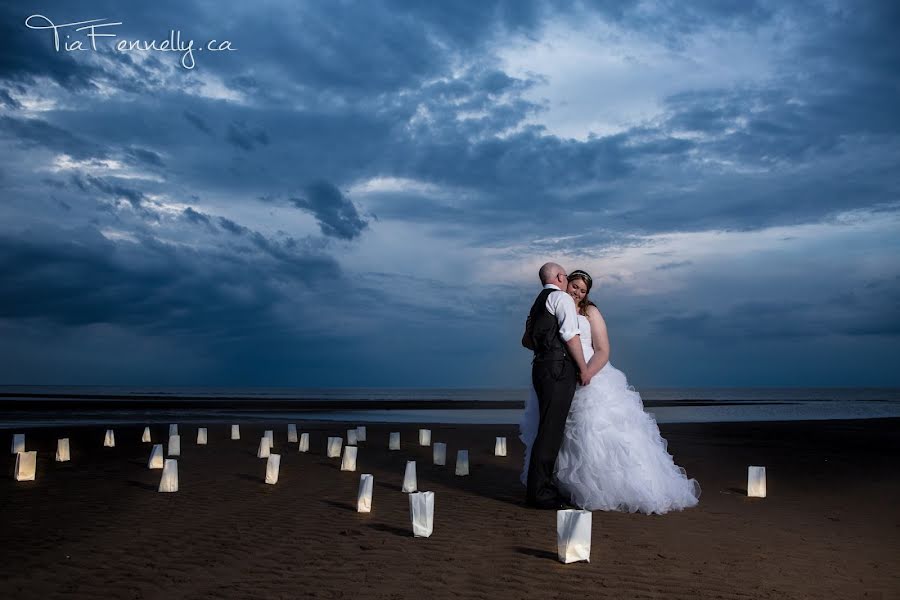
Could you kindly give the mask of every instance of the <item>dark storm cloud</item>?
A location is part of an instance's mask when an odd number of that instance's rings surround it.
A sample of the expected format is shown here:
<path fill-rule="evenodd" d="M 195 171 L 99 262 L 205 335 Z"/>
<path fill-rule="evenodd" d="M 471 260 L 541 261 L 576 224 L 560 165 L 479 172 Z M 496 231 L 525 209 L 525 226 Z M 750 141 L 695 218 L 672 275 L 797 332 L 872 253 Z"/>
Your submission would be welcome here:
<path fill-rule="evenodd" d="M 40 147 L 47 148 L 70 155 L 75 158 L 95 158 L 107 156 L 107 150 L 101 144 L 75 134 L 68 130 L 57 126 L 45 120 L 36 118 L 29 118 L 25 119 L 6 116 L 0 116 L 0 132 L 3 136 L 15 141 L 19 145 L 27 148 Z"/>
<path fill-rule="evenodd" d="M 101 72 L 97 67 L 74 61 L 64 53 L 54 52 L 52 33 L 45 31 L 29 30 L 25 25 L 26 18 L 33 14 L 38 14 L 21 5 L 14 3 L 1 3 L 0 8 L 0 40 L 3 40 L 3 50 L 0 54 L 0 79 L 18 87 L 19 84 L 31 82 L 35 77 L 44 76 L 67 88 L 75 90 L 94 87 L 90 79 Z M 34 25 L 40 25 L 42 20 L 35 20 Z"/>
<path fill-rule="evenodd" d="M 199 116 L 190 111 L 184 111 L 183 116 L 193 125 L 199 130 L 207 134 L 211 135 L 213 134 L 212 130 L 203 119 Z"/>
<path fill-rule="evenodd" d="M 270 309 L 285 299 L 279 281 L 309 282 L 326 274 L 333 278 L 341 276 L 338 265 L 327 255 L 302 251 L 274 250 L 279 244 L 269 240 L 265 254 L 278 260 L 265 260 L 266 256 L 250 254 L 238 259 L 213 251 L 203 253 L 160 242 L 148 235 L 138 234 L 137 243 L 115 243 L 107 239 L 94 228 L 87 226 L 78 229 L 36 228 L 0 235 L 0 276 L 9 286 L 0 303 L 0 319 L 40 318 L 62 325 L 84 325 L 94 323 L 109 323 L 161 334 L 185 334 L 207 336 L 230 335 L 254 322 L 263 328 L 278 324 Z"/>
<path fill-rule="evenodd" d="M 23 28 L 27 9 L 0 5 L 0 150 L 6 154 L 0 184 L 16 191 L 0 215 L 21 233 L 0 235 L 0 274 L 15 290 L 0 302 L 0 318 L 18 322 L 45 319 L 55 327 L 85 327 L 107 322 L 139 332 L 253 339 L 259 343 L 230 349 L 224 369 L 260 379 L 275 364 L 290 381 L 298 359 L 341 381 L 360 384 L 391 371 L 361 334 L 337 356 L 316 348 L 321 338 L 284 326 L 284 306 L 302 323 L 316 320 L 285 287 L 297 282 L 312 287 L 337 278 L 342 309 L 330 327 L 384 339 L 385 322 L 411 333 L 391 340 L 399 353 L 414 348 L 421 373 L 442 377 L 430 338 L 447 321 L 460 326 L 445 338 L 448 356 L 467 356 L 473 369 L 507 346 L 470 349 L 474 336 L 518 336 L 508 305 L 458 291 L 438 279 L 414 281 L 412 296 L 396 294 L 408 278 L 370 272 L 344 282 L 337 260 L 323 251 L 336 239 L 355 243 L 380 220 L 433 232 L 435 242 L 490 250 L 509 260 L 564 251 L 577 259 L 602 257 L 607 248 L 646 243 L 641 235 L 716 229 L 741 230 L 819 222 L 849 209 L 894 213 L 900 182 L 900 93 L 895 83 L 900 68 L 898 4 L 833 5 L 742 2 L 569 2 L 504 0 L 466 3 L 388 1 L 381 3 L 287 3 L 261 12 L 250 6 L 172 2 L 126 5 L 116 2 L 52 3 L 40 9 L 61 21 L 105 17 L 124 21 L 122 37 L 160 39 L 175 27 L 194 38 L 233 38 L 240 51 L 220 56 L 198 56 L 197 70 L 186 72 L 173 54 L 77 56 L 53 52 L 46 33 Z M 563 140 L 540 125 L 548 104 L 531 93 L 553 80 L 540 73 L 513 76 L 494 55 L 510 34 L 537 41 L 550 20 L 579 26 L 596 16 L 627 33 L 684 51 L 691 36 L 749 34 L 771 27 L 791 46 L 763 82 L 697 89 L 662 98 L 662 115 L 614 135 Z M 679 309 L 634 316 L 656 325 L 654 335 L 707 340 L 716 348 L 733 339 L 813 339 L 833 333 L 863 337 L 896 333 L 896 284 L 884 283 L 839 300 L 811 301 L 798 295 L 783 302 L 724 302 L 717 310 L 700 310 L 686 293 Z M 259 215 L 285 201 L 315 217 L 322 235 L 264 234 L 246 212 Z M 347 194 L 341 191 L 374 178 L 413 180 L 409 190 Z M 34 167 L 46 168 L 48 150 L 85 162 L 51 177 L 33 174 Z M 660 277 L 688 276 L 703 263 L 670 259 L 654 269 Z M 148 205 L 150 197 L 182 207 L 169 219 Z M 27 230 L 33 222 L 56 222 L 64 212 L 67 230 Z M 127 163 L 127 175 L 103 174 L 103 158 Z M 376 367 L 361 367 L 356 380 L 345 378 L 347 357 Z M 97 231 L 105 225 L 125 236 L 112 243 Z M 400 305 L 409 321 L 390 321 Z M 501 290 L 510 298 L 527 303 L 516 290 Z M 604 88 L 592 92 L 602 107 Z"/>
<path fill-rule="evenodd" d="M 126 153 L 130 160 L 134 164 L 142 164 L 153 167 L 164 167 L 165 165 L 161 156 L 157 153 L 151 150 L 137 147 L 133 147 L 126 150 Z"/>
<path fill-rule="evenodd" d="M 304 197 L 290 199 L 291 203 L 298 208 L 307 211 L 315 217 L 323 234 L 330 237 L 335 237 L 340 239 L 351 240 L 359 236 L 369 223 L 359 213 L 355 205 L 332 184 L 326 181 L 317 181 L 307 186 Z"/>
<path fill-rule="evenodd" d="M 130 203 L 132 207 L 139 210 L 143 208 L 142 204 L 145 200 L 145 196 L 141 191 L 125 185 L 114 178 L 104 178 L 91 175 L 74 175 L 71 180 L 80 190 L 87 192 L 94 190 L 99 191 L 117 200 L 123 199 Z"/>
<path fill-rule="evenodd" d="M 236 146 L 247 151 L 253 150 L 256 145 L 268 145 L 270 140 L 268 134 L 263 130 L 250 128 L 243 124 L 235 123 L 230 123 L 226 133 L 226 140 Z"/>
<path fill-rule="evenodd" d="M 660 332 L 686 338 L 711 341 L 722 344 L 739 344 L 748 339 L 808 339 L 835 336 L 871 336 L 900 337 L 900 277 L 871 281 L 862 287 L 822 298 L 812 298 L 801 301 L 783 302 L 757 301 L 737 303 L 719 312 L 704 311 L 691 314 L 662 316 L 654 321 Z"/>
<path fill-rule="evenodd" d="M 210 216 L 204 213 L 197 211 L 191 207 L 186 207 L 183 212 L 182 215 L 192 223 L 206 225 L 214 229 Z"/>

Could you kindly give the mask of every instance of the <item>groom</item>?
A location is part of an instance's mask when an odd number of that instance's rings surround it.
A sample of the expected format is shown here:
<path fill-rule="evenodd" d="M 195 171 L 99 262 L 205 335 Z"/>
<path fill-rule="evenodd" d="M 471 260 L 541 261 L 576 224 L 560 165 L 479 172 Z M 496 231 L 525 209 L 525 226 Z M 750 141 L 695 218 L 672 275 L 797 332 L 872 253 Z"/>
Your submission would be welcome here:
<path fill-rule="evenodd" d="M 560 496 L 553 479 L 555 464 L 563 438 L 565 424 L 577 383 L 586 385 L 590 382 L 580 340 L 575 301 L 565 290 L 568 283 L 566 271 L 557 263 L 546 263 L 540 268 L 539 275 L 543 288 L 531 308 L 522 342 L 523 346 L 533 351 L 532 382 L 538 399 L 539 415 L 538 431 L 532 447 L 527 479 L 527 501 L 529 505 L 544 509 L 558 509 L 567 505 L 567 499 Z"/>

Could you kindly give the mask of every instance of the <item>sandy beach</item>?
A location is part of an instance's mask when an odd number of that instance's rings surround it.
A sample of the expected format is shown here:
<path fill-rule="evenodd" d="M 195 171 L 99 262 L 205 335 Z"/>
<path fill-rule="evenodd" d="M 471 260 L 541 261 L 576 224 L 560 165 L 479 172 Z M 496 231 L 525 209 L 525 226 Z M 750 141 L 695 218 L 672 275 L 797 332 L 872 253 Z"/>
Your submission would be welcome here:
<path fill-rule="evenodd" d="M 310 453 L 302 454 L 287 440 L 286 423 L 242 423 L 240 441 L 230 441 L 228 425 L 209 424 L 209 445 L 196 446 L 196 425 L 181 424 L 180 491 L 171 495 L 156 492 L 161 472 L 146 469 L 151 444 L 140 443 L 142 425 L 115 427 L 116 448 L 102 448 L 104 427 L 24 430 L 28 450 L 38 450 L 37 481 L 17 483 L 12 476 L 15 457 L 5 450 L 7 470 L 0 486 L 3 543 L 0 547 L 0 598 L 419 598 L 423 597 L 532 598 L 900 598 L 900 468 L 900 419 L 850 421 L 665 425 L 661 429 L 677 462 L 701 483 L 703 494 L 698 508 L 662 516 L 595 512 L 591 562 L 563 565 L 556 560 L 555 512 L 526 508 L 518 479 L 523 453 L 514 427 L 431 425 L 433 441 L 448 443 L 448 466 L 432 466 L 432 449 L 418 446 L 415 426 L 368 425 L 368 440 L 360 444 L 358 472 L 340 472 L 338 459 L 325 458 L 326 436 L 343 434 L 349 424 L 298 422 L 298 430 L 310 432 Z M 427 539 L 412 537 L 406 495 L 399 491 L 407 459 L 417 460 L 419 489 L 435 492 L 434 535 Z M 280 479 L 276 486 L 264 485 L 265 461 L 255 457 L 258 441 L 264 429 L 275 429 L 276 451 L 282 455 Z M 360 472 L 375 475 L 373 513 L 361 515 L 354 510 Z M 768 467 L 768 498 L 746 498 L 747 465 Z M 458 448 L 470 451 L 471 475 L 455 477 L 452 463 Z M 72 462 L 54 463 L 56 438 L 71 438 Z M 493 457 L 494 436 L 508 437 L 509 457 Z M 391 452 L 387 447 L 389 431 L 401 431 L 402 450 Z M 166 426 L 151 426 L 154 442 L 165 442 Z M 15 431 L 3 431 L 4 449 Z"/>

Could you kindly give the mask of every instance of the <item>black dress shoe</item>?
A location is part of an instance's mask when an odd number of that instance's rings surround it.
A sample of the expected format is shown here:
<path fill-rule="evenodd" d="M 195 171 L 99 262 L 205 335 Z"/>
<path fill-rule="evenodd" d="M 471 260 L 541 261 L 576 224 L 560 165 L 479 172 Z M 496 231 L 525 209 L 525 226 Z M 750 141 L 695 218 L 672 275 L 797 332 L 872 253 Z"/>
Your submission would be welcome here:
<path fill-rule="evenodd" d="M 538 502 L 532 502 L 527 505 L 540 510 L 559 510 L 572 509 L 577 508 L 568 501 L 569 500 L 559 497 L 553 500 Z"/>

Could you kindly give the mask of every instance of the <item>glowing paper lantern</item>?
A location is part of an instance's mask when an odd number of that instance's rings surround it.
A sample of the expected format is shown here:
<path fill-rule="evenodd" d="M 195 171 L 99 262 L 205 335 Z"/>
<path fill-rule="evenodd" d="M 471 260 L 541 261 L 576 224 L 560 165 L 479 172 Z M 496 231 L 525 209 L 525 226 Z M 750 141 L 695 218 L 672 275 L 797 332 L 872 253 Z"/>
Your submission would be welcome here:
<path fill-rule="evenodd" d="M 25 452 L 25 434 L 14 434 L 12 439 L 11 450 L 11 454 L 16 454 L 21 452 Z"/>
<path fill-rule="evenodd" d="M 267 458 L 270 456 L 271 450 L 269 439 L 264 435 L 260 440 L 257 456 L 259 458 Z"/>
<path fill-rule="evenodd" d="M 158 492 L 177 492 L 179 486 L 177 460 L 175 459 L 165 459 L 164 465 L 158 490 Z M 173 437 L 178 437 L 176 436 L 170 436 L 170 440 Z"/>
<path fill-rule="evenodd" d="M 197 445 L 207 445 L 207 441 L 208 437 L 207 432 L 207 428 L 198 428 L 197 439 Z"/>
<path fill-rule="evenodd" d="M 235 424 L 231 424 L 231 440 L 240 440 L 240 429 L 239 425 Z"/>
<path fill-rule="evenodd" d="M 400 432 L 391 432 L 389 436 L 389 450 L 400 450 Z"/>
<path fill-rule="evenodd" d="M 268 438 L 269 442 L 269 445 L 270 449 L 274 449 L 274 434 L 273 430 L 267 430 L 264 432 L 264 436 Z"/>
<path fill-rule="evenodd" d="M 168 456 L 180 456 L 180 435 L 171 435 L 169 436 L 167 452 Z"/>
<path fill-rule="evenodd" d="M 115 440 L 114 433 L 112 429 L 108 429 L 105 433 L 104 442 L 104 447 L 115 447 Z"/>
<path fill-rule="evenodd" d="M 766 468 L 762 466 L 750 466 L 748 469 L 748 478 L 747 493 L 748 497 L 753 497 L 766 498 Z"/>
<path fill-rule="evenodd" d="M 309 448 L 309 433 L 301 433 L 299 441 L 299 452 L 304 452 L 302 453 L 308 452 Z"/>
<path fill-rule="evenodd" d="M 298 441 L 297 437 L 297 433 L 296 424 L 288 424 L 287 428 L 288 438 L 288 443 L 295 443 Z"/>
<path fill-rule="evenodd" d="M 36 451 L 24 451 L 16 454 L 15 471 L 15 479 L 18 481 L 34 481 L 36 472 Z"/>
<path fill-rule="evenodd" d="M 328 437 L 327 448 L 327 458 L 337 458 L 341 457 L 341 449 L 343 441 L 342 437 Z"/>
<path fill-rule="evenodd" d="M 417 492 L 409 494 L 410 508 L 410 515 L 414 537 L 430 537 L 433 532 L 434 498 L 434 492 Z"/>
<path fill-rule="evenodd" d="M 358 442 L 363 442 L 367 441 L 367 433 L 366 426 L 357 426 L 356 430 L 357 432 L 357 438 Z"/>
<path fill-rule="evenodd" d="M 496 437 L 494 455 L 503 457 L 507 456 L 507 445 L 505 437 Z"/>
<path fill-rule="evenodd" d="M 402 491 L 406 493 L 417 492 L 416 461 L 407 461 L 405 471 L 402 487 Z"/>
<path fill-rule="evenodd" d="M 148 463 L 148 469 L 163 469 L 164 465 L 164 460 L 162 444 L 155 444 L 152 448 L 151 454 Z"/>
<path fill-rule="evenodd" d="M 66 462 L 70 461 L 70 451 L 69 438 L 58 439 L 56 454 L 55 459 L 58 462 Z"/>
<path fill-rule="evenodd" d="M 355 446 L 348 446 L 344 447 L 344 451 L 341 466 L 341 471 L 356 471 L 357 455 L 359 449 Z"/>
<path fill-rule="evenodd" d="M 458 450 L 457 455 L 455 474 L 458 476 L 465 476 L 469 475 L 469 459 L 467 450 Z"/>
<path fill-rule="evenodd" d="M 279 474 L 281 456 L 278 454 L 269 454 L 266 467 L 265 483 L 273 485 L 277 483 Z"/>
<path fill-rule="evenodd" d="M 150 429 L 149 427 L 145 427 L 143 431 L 142 438 L 142 442 L 147 443 L 148 443 L 152 442 L 151 433 L 150 434 Z"/>
<path fill-rule="evenodd" d="M 176 424 L 170 424 L 169 427 L 169 436 L 175 435 L 179 435 L 178 429 L 178 425 Z"/>
<path fill-rule="evenodd" d="M 360 480 L 357 502 L 357 511 L 361 513 L 367 513 L 371 512 L 372 501 L 374 481 L 373 475 L 369 474 L 362 474 Z"/>
<path fill-rule="evenodd" d="M 347 430 L 347 445 L 351 445 L 353 446 L 357 445 L 358 440 L 356 428 Z"/>
<path fill-rule="evenodd" d="M 446 443 L 435 442 L 433 446 L 433 463 L 436 465 L 446 465 Z"/>
<path fill-rule="evenodd" d="M 419 444 L 422 446 L 431 446 L 431 430 L 427 429 L 419 429 Z"/>
<path fill-rule="evenodd" d="M 569 563 L 581 561 L 590 561 L 592 514 L 589 510 L 557 510 L 558 559 L 564 563 Z"/>

